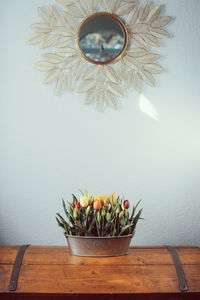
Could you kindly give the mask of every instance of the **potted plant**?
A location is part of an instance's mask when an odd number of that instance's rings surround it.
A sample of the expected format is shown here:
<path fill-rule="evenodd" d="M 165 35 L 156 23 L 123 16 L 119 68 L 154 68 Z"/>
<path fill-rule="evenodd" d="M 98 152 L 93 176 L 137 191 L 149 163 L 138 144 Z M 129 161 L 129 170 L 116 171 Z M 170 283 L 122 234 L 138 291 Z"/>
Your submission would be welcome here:
<path fill-rule="evenodd" d="M 64 229 L 64 233 L 68 243 L 71 253 L 75 255 L 86 256 L 115 256 L 127 254 L 131 239 L 133 237 L 138 220 L 141 219 L 142 208 L 136 213 L 137 208 L 141 200 L 133 207 L 130 214 L 130 204 L 128 200 L 121 198 L 114 193 L 110 195 L 98 195 L 92 196 L 86 189 L 78 199 L 74 194 L 73 196 L 73 202 L 68 202 L 67 207 L 64 200 L 62 198 L 63 208 L 67 219 L 63 218 L 58 212 L 56 218 L 58 225 Z"/>

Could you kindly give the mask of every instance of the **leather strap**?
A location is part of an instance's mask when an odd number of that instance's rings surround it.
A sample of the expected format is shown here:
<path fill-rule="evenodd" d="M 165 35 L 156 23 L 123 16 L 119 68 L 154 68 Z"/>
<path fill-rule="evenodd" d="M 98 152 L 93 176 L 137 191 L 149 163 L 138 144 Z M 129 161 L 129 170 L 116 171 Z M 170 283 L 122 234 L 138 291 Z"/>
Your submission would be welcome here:
<path fill-rule="evenodd" d="M 15 291 L 17 289 L 18 279 L 22 262 L 25 252 L 28 246 L 31 246 L 29 245 L 22 245 L 19 249 L 14 263 L 11 277 L 9 285 L 9 291 Z"/>
<path fill-rule="evenodd" d="M 181 291 L 187 291 L 188 289 L 188 288 L 185 275 L 184 272 L 180 259 L 175 249 L 171 246 L 164 246 L 167 248 L 171 255 L 173 260 L 177 275 L 179 283 L 179 287 Z"/>

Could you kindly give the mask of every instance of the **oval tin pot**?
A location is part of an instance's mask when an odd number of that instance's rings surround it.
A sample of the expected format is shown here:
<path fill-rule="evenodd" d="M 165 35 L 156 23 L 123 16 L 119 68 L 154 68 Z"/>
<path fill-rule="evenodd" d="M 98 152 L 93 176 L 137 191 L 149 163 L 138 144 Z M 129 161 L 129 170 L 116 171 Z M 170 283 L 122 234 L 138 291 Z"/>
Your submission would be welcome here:
<path fill-rule="evenodd" d="M 82 256 L 97 257 L 101 257 L 118 256 L 125 255 L 128 253 L 128 249 L 130 245 L 131 239 L 133 235 L 118 236 L 110 237 L 96 237 L 78 236 L 74 236 L 65 234 L 69 247 L 70 251 L 73 255 Z"/>

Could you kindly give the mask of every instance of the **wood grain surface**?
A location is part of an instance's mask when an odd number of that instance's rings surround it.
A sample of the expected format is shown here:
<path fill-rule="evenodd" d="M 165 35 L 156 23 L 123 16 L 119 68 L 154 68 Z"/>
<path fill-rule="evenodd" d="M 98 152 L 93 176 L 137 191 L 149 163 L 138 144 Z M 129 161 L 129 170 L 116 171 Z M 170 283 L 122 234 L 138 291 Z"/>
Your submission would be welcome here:
<path fill-rule="evenodd" d="M 19 246 L 0 246 L 0 299 L 27 299 L 31 300 L 32 295 L 37 295 L 37 299 L 62 299 L 75 299 L 79 296 L 82 299 L 119 299 L 129 299 L 134 296 L 132 299 L 186 299 L 200 299 L 200 249 L 197 247 L 175 247 L 183 266 L 189 289 L 187 293 L 180 292 L 176 273 L 171 256 L 165 247 L 134 247 L 129 249 L 128 255 L 119 257 L 96 258 L 82 257 L 74 256 L 70 254 L 68 247 L 52 246 L 30 246 L 26 251 L 20 273 L 17 291 L 12 293 L 8 291 L 8 287 L 12 269 Z M 148 298 L 140 298 L 147 296 L 148 294 Z"/>

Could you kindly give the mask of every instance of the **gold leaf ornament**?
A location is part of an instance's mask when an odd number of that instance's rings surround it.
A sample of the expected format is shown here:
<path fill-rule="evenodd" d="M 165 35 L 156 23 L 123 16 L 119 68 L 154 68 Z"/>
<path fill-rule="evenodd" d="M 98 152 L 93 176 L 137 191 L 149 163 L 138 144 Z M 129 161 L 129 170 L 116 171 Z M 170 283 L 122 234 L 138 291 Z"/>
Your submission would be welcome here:
<path fill-rule="evenodd" d="M 47 23 L 36 23 L 34 24 L 33 24 L 29 27 L 34 31 L 40 33 L 48 33 L 52 31 L 51 24 Z"/>
<path fill-rule="evenodd" d="M 29 27 L 33 32 L 25 43 L 29 45 L 37 45 L 41 49 L 49 48 L 47 52 L 41 54 L 42 59 L 34 64 L 35 68 L 44 73 L 43 84 L 54 84 L 54 94 L 59 95 L 65 91 L 74 91 L 77 93 L 85 94 L 84 104 L 95 103 L 98 111 L 102 111 L 106 104 L 113 109 L 117 109 L 117 104 L 120 98 L 124 97 L 127 91 L 134 89 L 139 93 L 142 93 L 144 84 L 151 86 L 156 86 L 156 81 L 154 76 L 165 71 L 158 61 L 162 56 L 156 53 L 152 48 L 161 46 L 163 39 L 170 37 L 170 34 L 166 31 L 165 26 L 171 22 L 171 17 L 162 15 L 162 5 L 152 5 L 150 0 L 143 1 L 131 0 L 54 0 L 55 4 L 48 7 L 38 7 L 38 11 L 39 21 Z M 89 17 L 98 12 L 104 12 L 119 17 L 125 28 L 125 34 L 127 34 L 127 42 L 128 46 L 117 60 L 112 61 L 107 64 L 99 64 L 92 63 L 84 58 L 77 43 L 80 24 Z"/>
<path fill-rule="evenodd" d="M 33 66 L 40 71 L 45 72 L 53 70 L 55 68 L 54 64 L 53 64 L 48 61 L 38 61 L 40 62 L 36 62 Z"/>

